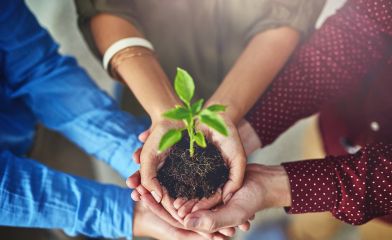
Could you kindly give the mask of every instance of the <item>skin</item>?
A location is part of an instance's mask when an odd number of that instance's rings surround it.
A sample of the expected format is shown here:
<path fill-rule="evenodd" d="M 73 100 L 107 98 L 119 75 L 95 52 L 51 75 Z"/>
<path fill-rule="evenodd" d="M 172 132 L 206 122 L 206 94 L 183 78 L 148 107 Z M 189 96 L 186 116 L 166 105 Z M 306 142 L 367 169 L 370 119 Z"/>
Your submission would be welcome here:
<path fill-rule="evenodd" d="M 296 47 L 299 41 L 299 33 L 293 29 L 288 27 L 279 27 L 281 28 L 272 29 L 258 34 L 252 38 L 234 65 L 218 88 L 208 101 L 207 105 L 217 103 L 229 106 L 227 109 L 227 114 L 234 124 L 238 124 L 244 116 L 256 102 L 258 98 L 262 95 L 277 74 L 284 65 Z"/>
<path fill-rule="evenodd" d="M 222 139 L 214 133 L 198 125 L 205 134 L 221 151 L 230 169 L 230 179 L 221 192 L 209 199 L 204 199 L 192 205 L 191 203 L 184 204 L 178 209 L 181 215 L 185 215 L 191 211 L 211 208 L 223 200 L 225 202 L 242 186 L 246 164 L 245 152 L 241 143 L 237 126 L 242 118 L 268 86 L 287 60 L 298 43 L 300 34 L 289 27 L 280 27 L 256 35 L 249 43 L 212 97 L 207 101 L 206 106 L 214 104 L 222 104 L 228 106 L 228 111 L 221 115 L 230 129 L 230 136 Z M 141 164 L 141 183 L 146 190 L 151 193 L 157 203 L 161 203 L 172 216 L 180 222 L 181 218 L 173 205 L 176 200 L 169 198 L 156 179 L 156 173 L 166 154 L 158 152 L 158 143 L 165 132 L 174 127 L 182 127 L 177 123 L 169 122 L 161 117 L 163 113 L 180 102 L 175 95 L 168 78 L 155 57 L 151 55 L 139 56 L 141 57 L 128 58 L 122 62 L 117 69 L 117 73 L 133 92 L 139 101 L 151 117 L 152 123 L 150 130 L 150 136 L 146 140 L 144 148 L 140 152 L 140 156 L 143 160 Z M 122 18 L 107 14 L 99 14 L 91 19 L 90 26 L 97 47 L 102 55 L 109 46 L 118 40 L 128 37 L 143 37 L 141 33 L 130 23 Z"/>
<path fill-rule="evenodd" d="M 182 220 L 182 224 L 189 230 L 196 231 L 200 233 L 221 233 L 222 235 L 231 236 L 235 233 L 234 227 L 238 226 L 242 230 L 247 231 L 250 225 L 248 220 L 252 220 L 256 212 L 266 209 L 276 207 L 287 207 L 291 206 L 291 193 L 288 175 L 282 166 L 266 166 L 258 164 L 248 164 L 246 170 L 246 176 L 244 180 L 244 184 L 241 189 L 234 194 L 225 204 L 210 210 L 200 210 L 190 213 Z M 174 219 L 162 209 L 162 207 L 154 201 L 145 199 L 150 195 L 147 191 L 138 197 L 157 215 L 169 222 L 173 221 L 176 224 Z M 137 173 L 127 179 L 127 186 L 132 187 L 139 184 L 140 177 Z"/>
<path fill-rule="evenodd" d="M 226 237 L 219 235 L 213 236 L 212 234 L 204 233 L 203 235 L 184 229 L 179 226 L 176 227 L 170 224 L 163 220 L 146 207 L 142 206 L 142 203 L 137 203 L 135 207 L 133 230 L 135 236 L 144 237 L 151 237 L 155 239 L 168 240 L 175 240 L 190 239 L 194 240 L 211 239 L 226 239 Z M 147 200 L 142 202 L 148 202 Z M 148 222 L 150 224 L 145 224 Z"/>
<path fill-rule="evenodd" d="M 184 223 L 187 228 L 195 231 L 199 231 L 207 233 L 219 231 L 220 229 L 240 225 L 246 222 L 257 212 L 266 209 L 276 207 L 287 207 L 291 206 L 291 194 L 289 180 L 287 174 L 282 166 L 265 166 L 257 164 L 248 164 L 246 171 L 246 176 L 243 187 L 233 195 L 233 197 L 224 205 L 212 210 L 203 210 L 197 211 L 186 216 Z"/>
<path fill-rule="evenodd" d="M 185 229 L 185 224 L 183 218 L 179 219 L 174 218 L 168 211 L 155 201 L 153 197 L 148 190 L 145 189 L 140 183 L 140 175 L 139 171 L 127 179 L 127 183 L 128 187 L 133 188 L 137 188 L 139 191 L 132 191 L 132 198 L 137 202 L 142 202 L 149 210 L 151 212 L 157 217 L 162 220 L 169 225 L 178 229 Z M 236 231 L 234 227 L 226 227 L 228 228 L 223 228 L 213 233 L 206 233 L 195 230 L 194 232 L 196 232 L 200 235 L 206 239 L 224 239 L 234 236 Z M 244 230 L 249 228 L 249 223 L 246 223 L 247 227 L 241 226 L 240 225 L 240 229 Z M 136 215 L 134 219 L 137 219 Z"/>

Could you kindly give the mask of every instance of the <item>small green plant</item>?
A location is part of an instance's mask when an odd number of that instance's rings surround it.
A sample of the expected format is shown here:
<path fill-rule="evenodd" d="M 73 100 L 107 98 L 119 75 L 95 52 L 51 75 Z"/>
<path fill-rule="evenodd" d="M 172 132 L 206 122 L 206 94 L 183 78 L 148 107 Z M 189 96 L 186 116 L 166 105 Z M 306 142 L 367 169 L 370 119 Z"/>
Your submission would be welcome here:
<path fill-rule="evenodd" d="M 187 130 L 190 142 L 189 150 L 191 158 L 194 154 L 194 143 L 203 148 L 207 146 L 205 138 L 202 132 L 195 130 L 195 124 L 197 120 L 223 135 L 228 137 L 228 131 L 225 123 L 218 113 L 226 110 L 226 106 L 215 104 L 203 109 L 204 99 L 199 99 L 192 104 L 191 101 L 194 95 L 195 87 L 192 77 L 184 70 L 180 68 L 177 68 L 177 72 L 174 83 L 175 92 L 184 104 L 185 105 L 178 105 L 164 113 L 163 116 L 169 119 L 183 121 L 185 126 L 184 128 L 178 129 L 171 129 L 166 133 L 164 135 L 160 141 L 159 146 L 159 151 L 164 151 L 174 145 L 182 139 L 182 132 Z"/>

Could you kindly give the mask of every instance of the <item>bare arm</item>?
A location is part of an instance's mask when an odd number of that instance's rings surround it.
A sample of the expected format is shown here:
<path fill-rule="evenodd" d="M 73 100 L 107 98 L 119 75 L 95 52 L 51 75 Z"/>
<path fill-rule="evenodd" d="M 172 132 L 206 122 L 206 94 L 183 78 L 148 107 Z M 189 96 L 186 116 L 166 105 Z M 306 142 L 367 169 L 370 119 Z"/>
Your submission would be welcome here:
<path fill-rule="evenodd" d="M 153 55 L 145 55 L 126 59 L 117 67 L 117 73 L 125 82 L 135 95 L 138 100 L 150 116 L 152 118 L 153 124 L 162 118 L 161 116 L 164 111 L 172 107 L 179 102 L 174 93 L 169 80 L 157 60 Z M 115 42 L 121 39 L 129 37 L 143 37 L 141 33 L 129 22 L 119 17 L 107 14 L 100 14 L 92 18 L 90 27 L 97 46 L 101 54 L 104 54 L 107 49 Z"/>
<path fill-rule="evenodd" d="M 266 31 L 255 36 L 249 43 L 235 64 L 219 87 L 210 99 L 208 103 L 220 103 L 228 106 L 228 116 L 237 124 L 249 110 L 266 89 L 284 65 L 299 42 L 300 34 L 295 30 L 288 27 L 281 27 L 279 28 Z"/>

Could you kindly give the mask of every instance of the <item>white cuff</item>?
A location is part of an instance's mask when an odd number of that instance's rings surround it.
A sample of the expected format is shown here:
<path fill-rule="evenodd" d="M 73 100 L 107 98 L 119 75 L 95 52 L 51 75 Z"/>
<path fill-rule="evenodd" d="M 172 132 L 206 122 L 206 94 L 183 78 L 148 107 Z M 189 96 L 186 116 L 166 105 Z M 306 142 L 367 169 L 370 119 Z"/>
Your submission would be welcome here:
<path fill-rule="evenodd" d="M 103 66 L 106 71 L 108 68 L 109 63 L 113 56 L 121 50 L 128 47 L 134 47 L 134 46 L 147 48 L 151 50 L 155 50 L 154 49 L 153 45 L 147 40 L 142 38 L 134 37 L 131 38 L 127 38 L 121 39 L 112 44 L 105 52 L 104 56 L 103 57 Z"/>

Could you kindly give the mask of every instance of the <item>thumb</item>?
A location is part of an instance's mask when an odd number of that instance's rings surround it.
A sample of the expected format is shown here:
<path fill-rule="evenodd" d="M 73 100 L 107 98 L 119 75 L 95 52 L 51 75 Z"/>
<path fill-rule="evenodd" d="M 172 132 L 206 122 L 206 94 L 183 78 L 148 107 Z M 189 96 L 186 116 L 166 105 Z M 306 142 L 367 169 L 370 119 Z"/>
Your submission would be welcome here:
<path fill-rule="evenodd" d="M 160 203 L 162 199 L 162 191 L 161 186 L 157 179 L 156 178 L 152 178 L 146 185 L 146 183 L 142 184 L 151 194 L 157 203 Z"/>
<path fill-rule="evenodd" d="M 156 171 L 152 170 L 155 169 L 150 167 L 146 169 L 142 168 L 141 169 L 141 182 L 144 187 L 149 191 L 157 203 L 160 203 L 163 195 L 161 186 L 156 176 Z"/>
<path fill-rule="evenodd" d="M 241 154 L 239 154 L 230 162 L 229 163 L 229 178 L 228 180 L 223 187 L 222 194 L 224 204 L 225 203 L 226 203 L 231 196 L 238 190 L 242 187 L 246 166 L 246 161 L 245 157 Z"/>
<path fill-rule="evenodd" d="M 159 161 L 156 155 L 148 151 L 151 150 L 147 148 L 142 150 L 141 159 L 142 159 L 140 167 L 141 184 L 148 190 L 156 201 L 158 203 L 162 202 L 161 201 L 163 196 L 163 192 L 160 184 L 157 178 L 157 173 L 159 162 Z M 143 158 L 143 151 L 144 151 L 147 150 L 147 153 L 145 153 Z"/>
<path fill-rule="evenodd" d="M 151 132 L 151 128 L 150 128 L 145 131 L 139 134 L 138 139 L 142 142 L 144 143 L 147 139 L 149 136 Z"/>

